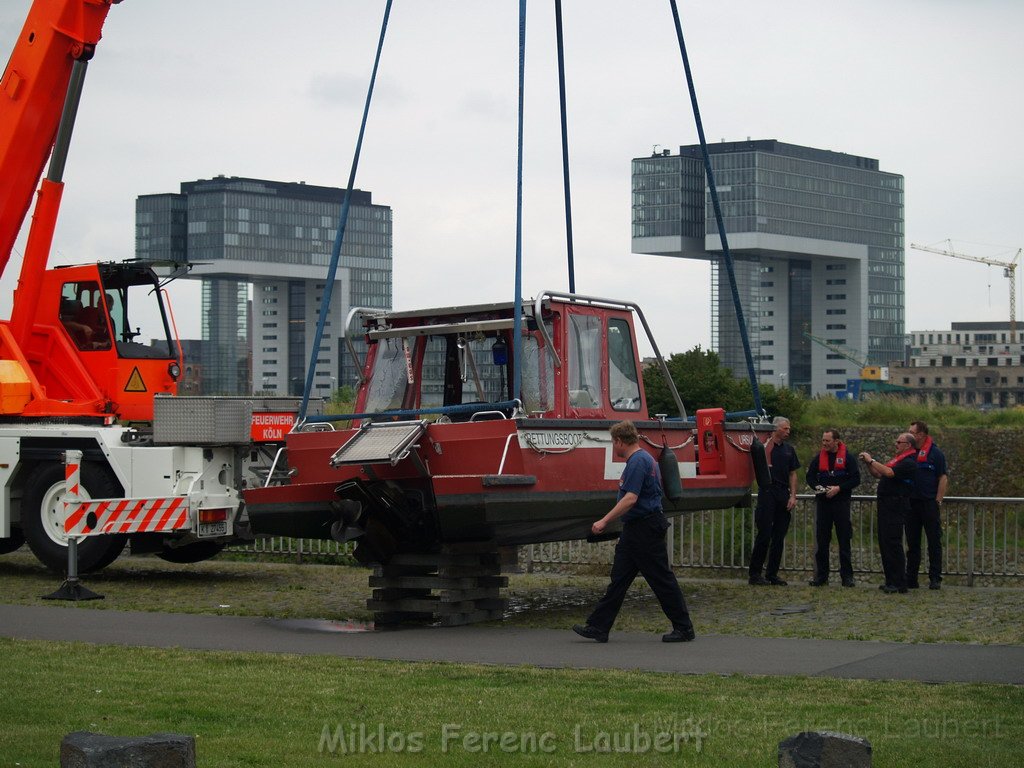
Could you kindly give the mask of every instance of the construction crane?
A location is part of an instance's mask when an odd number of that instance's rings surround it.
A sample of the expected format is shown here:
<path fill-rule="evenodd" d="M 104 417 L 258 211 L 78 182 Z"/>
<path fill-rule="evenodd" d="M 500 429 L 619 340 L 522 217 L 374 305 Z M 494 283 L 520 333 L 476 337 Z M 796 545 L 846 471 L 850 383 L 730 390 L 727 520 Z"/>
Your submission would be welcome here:
<path fill-rule="evenodd" d="M 888 380 L 888 367 L 869 365 L 867 356 L 858 350 L 838 344 L 804 331 L 803 336 L 858 366 L 860 378 L 864 380 Z"/>
<path fill-rule="evenodd" d="M 1004 276 L 1009 279 L 1010 338 L 1010 343 L 1015 343 L 1017 339 L 1016 334 L 1016 269 L 1024 249 L 1019 249 L 1011 261 L 1007 262 L 989 258 L 974 256 L 956 252 L 952 247 L 952 241 L 947 239 L 947 249 L 943 249 L 911 243 L 911 248 L 921 251 L 934 253 L 993 266 L 1002 267 Z"/>

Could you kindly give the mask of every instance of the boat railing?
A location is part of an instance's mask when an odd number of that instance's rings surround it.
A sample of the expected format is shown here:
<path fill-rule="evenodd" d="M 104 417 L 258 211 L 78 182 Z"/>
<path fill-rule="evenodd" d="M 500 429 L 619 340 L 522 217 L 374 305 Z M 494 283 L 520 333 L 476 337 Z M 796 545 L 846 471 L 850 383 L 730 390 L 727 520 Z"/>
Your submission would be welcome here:
<path fill-rule="evenodd" d="M 412 418 L 424 415 L 458 415 L 497 412 L 504 416 L 504 411 L 510 411 L 514 414 L 522 413 L 523 409 L 522 402 L 518 399 L 495 402 L 476 403 L 411 409 L 401 409 L 367 412 L 340 414 L 331 414 L 307 417 L 304 424 L 372 419 L 386 420 L 393 419 Z"/>

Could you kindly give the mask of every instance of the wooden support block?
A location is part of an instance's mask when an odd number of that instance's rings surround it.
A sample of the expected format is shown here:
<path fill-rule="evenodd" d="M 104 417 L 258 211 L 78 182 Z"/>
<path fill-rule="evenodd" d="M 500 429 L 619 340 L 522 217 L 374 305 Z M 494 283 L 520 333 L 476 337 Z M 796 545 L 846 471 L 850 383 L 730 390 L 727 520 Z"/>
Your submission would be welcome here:
<path fill-rule="evenodd" d="M 482 606 L 471 600 L 454 603 L 442 603 L 435 598 L 429 598 L 413 599 L 413 598 L 388 601 L 381 601 L 367 600 L 368 610 L 379 611 L 423 612 L 439 616 L 470 612 L 483 609 L 494 609 L 491 605 Z"/>
<path fill-rule="evenodd" d="M 456 601 L 470 599 L 475 600 L 496 598 L 500 596 L 500 592 L 499 588 L 493 587 L 485 588 L 457 590 L 439 590 L 439 596 L 442 601 Z"/>
<path fill-rule="evenodd" d="M 427 589 L 415 589 L 387 588 L 385 589 L 374 589 L 372 592 L 372 599 L 377 600 L 387 600 L 426 597 L 430 595 L 431 590 Z"/>
<path fill-rule="evenodd" d="M 441 545 L 441 552 L 444 554 L 464 554 L 471 553 L 492 554 L 496 554 L 496 545 L 492 542 L 478 542 L 456 542 L 446 543 Z"/>
<path fill-rule="evenodd" d="M 447 627 L 500 618 L 507 606 L 507 600 L 501 597 L 500 590 L 508 584 L 508 578 L 501 575 L 501 558 L 493 542 L 459 542 L 441 546 L 438 552 L 398 553 L 385 565 L 377 566 L 368 581 L 373 594 L 366 604 L 368 609 L 374 612 L 375 621 L 382 625 L 413 621 L 426 622 L 436 621 Z"/>
<path fill-rule="evenodd" d="M 432 612 L 387 611 L 374 613 L 374 621 L 375 625 L 379 625 L 396 624 L 411 621 L 428 622 L 433 620 L 433 616 Z"/>
<path fill-rule="evenodd" d="M 379 566 L 374 569 L 374 574 L 380 576 L 428 575 L 437 571 L 436 566 L 424 565 L 397 565 L 390 564 L 383 566 Z"/>
<path fill-rule="evenodd" d="M 443 566 L 437 569 L 437 575 L 442 577 L 451 578 L 460 578 L 490 575 L 500 575 L 501 571 L 500 567 L 496 565 L 483 565 L 477 564 L 470 566 Z"/>
<path fill-rule="evenodd" d="M 438 623 L 442 626 L 455 626 L 492 620 L 501 619 L 502 611 L 475 611 L 467 613 L 457 614 L 442 617 Z"/>
<path fill-rule="evenodd" d="M 432 553 L 403 553 L 394 555 L 389 562 L 389 565 L 423 565 L 428 566 L 455 565 L 472 565 L 480 562 L 485 555 L 471 553 L 465 554 L 459 554 L 436 552 Z"/>
<path fill-rule="evenodd" d="M 396 588 L 468 589 L 484 587 L 507 587 L 508 580 L 507 576 L 485 576 L 469 578 L 446 578 L 430 575 L 428 576 L 415 576 L 395 577 L 369 576 L 369 586 L 374 587 Z"/>

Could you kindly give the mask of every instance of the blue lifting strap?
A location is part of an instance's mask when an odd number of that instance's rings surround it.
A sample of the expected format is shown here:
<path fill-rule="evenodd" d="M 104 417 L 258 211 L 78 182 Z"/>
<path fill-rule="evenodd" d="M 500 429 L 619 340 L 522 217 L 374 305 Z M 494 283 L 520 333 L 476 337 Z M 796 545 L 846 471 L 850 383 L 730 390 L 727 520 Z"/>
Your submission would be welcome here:
<path fill-rule="evenodd" d="M 735 308 L 751 386 L 755 407 L 758 412 L 762 412 L 762 406 L 758 382 L 756 378 L 744 314 L 738 292 L 732 257 L 729 248 L 717 190 L 708 152 L 696 94 L 683 36 L 676 0 L 669 0 L 673 17 L 684 68 L 705 167 L 711 197 L 723 250 L 723 257 L 726 267 Z"/>
<path fill-rule="evenodd" d="M 302 400 L 298 413 L 297 421 L 301 423 L 305 419 L 309 400 L 314 380 L 316 363 L 329 311 L 332 293 L 339 262 L 350 206 L 351 193 L 354 188 L 360 153 L 387 28 L 393 0 L 387 0 L 371 76 L 369 84 L 357 141 L 341 211 L 339 223 L 334 242 L 314 339 L 311 351 Z"/>

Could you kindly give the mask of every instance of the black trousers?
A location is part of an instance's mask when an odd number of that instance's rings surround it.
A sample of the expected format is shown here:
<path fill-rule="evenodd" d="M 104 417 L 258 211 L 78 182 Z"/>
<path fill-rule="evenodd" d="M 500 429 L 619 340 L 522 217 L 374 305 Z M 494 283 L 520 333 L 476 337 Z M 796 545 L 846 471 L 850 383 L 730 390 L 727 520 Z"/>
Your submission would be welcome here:
<path fill-rule="evenodd" d="M 910 499 L 900 496 L 882 496 L 877 498 L 877 537 L 886 584 L 901 588 L 906 587 L 906 565 L 903 547 L 904 526 Z"/>
<path fill-rule="evenodd" d="M 830 569 L 830 548 L 833 526 L 838 540 L 840 566 L 839 571 L 842 579 L 853 578 L 851 550 L 852 531 L 851 514 L 851 502 L 849 496 L 837 496 L 832 499 L 825 499 L 819 496 L 816 502 L 816 524 L 815 575 L 817 580 L 828 580 Z"/>
<path fill-rule="evenodd" d="M 906 557 L 907 579 L 908 584 L 917 584 L 921 561 L 921 532 L 923 528 L 926 537 L 929 563 L 928 573 L 930 581 L 941 581 L 942 563 L 942 544 L 941 511 L 936 500 L 911 498 L 906 523 L 906 538 L 907 542 Z"/>
<path fill-rule="evenodd" d="M 769 491 L 759 490 L 757 505 L 755 509 L 755 520 L 756 534 L 749 565 L 749 576 L 754 577 L 760 575 L 767 555 L 766 577 L 770 579 L 777 577 L 782 558 L 785 537 L 791 521 L 791 512 L 787 509 L 788 493 L 781 500 Z"/>
<path fill-rule="evenodd" d="M 689 631 L 693 629 L 683 594 L 668 562 L 666 543 L 666 531 L 669 524 L 662 514 L 655 514 L 640 520 L 625 522 L 616 548 L 608 588 L 587 620 L 587 624 L 605 632 L 610 630 L 620 609 L 627 591 L 637 575 L 641 574 L 650 586 L 674 629 Z"/>

